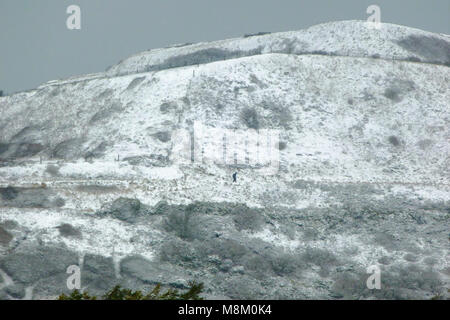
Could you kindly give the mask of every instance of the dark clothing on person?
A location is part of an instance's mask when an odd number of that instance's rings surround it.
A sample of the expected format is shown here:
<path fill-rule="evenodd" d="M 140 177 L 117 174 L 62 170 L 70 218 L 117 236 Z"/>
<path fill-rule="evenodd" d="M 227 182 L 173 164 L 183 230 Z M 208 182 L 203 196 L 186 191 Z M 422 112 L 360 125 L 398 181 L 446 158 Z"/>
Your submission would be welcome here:
<path fill-rule="evenodd" d="M 236 172 L 232 175 L 233 177 L 233 182 L 237 182 L 236 177 L 237 179 L 237 172 Z"/>

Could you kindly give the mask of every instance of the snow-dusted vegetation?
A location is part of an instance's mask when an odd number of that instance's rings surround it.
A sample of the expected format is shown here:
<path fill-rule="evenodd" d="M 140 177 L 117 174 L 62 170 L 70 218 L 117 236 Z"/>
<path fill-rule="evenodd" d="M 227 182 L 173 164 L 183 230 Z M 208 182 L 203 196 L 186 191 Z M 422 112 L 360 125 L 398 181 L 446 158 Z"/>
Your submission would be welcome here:
<path fill-rule="evenodd" d="M 380 30 L 366 28 L 365 22 L 347 21 L 322 24 L 302 31 L 268 34 L 154 50 L 132 56 L 103 73 L 52 81 L 30 91 L 0 98 L 0 298 L 47 298 L 66 292 L 67 265 L 82 265 L 82 285 L 91 292 L 103 292 L 117 283 L 134 289 L 151 288 L 156 283 L 185 289 L 188 280 L 200 280 L 205 283 L 207 298 L 279 299 L 340 298 L 427 298 L 446 293 L 450 272 L 448 261 L 450 198 L 450 68 L 450 44 L 448 36 L 385 23 Z M 276 130 L 279 134 L 279 168 L 276 173 L 263 174 L 251 166 L 197 161 L 177 162 L 180 142 L 192 143 L 192 158 L 198 145 L 188 137 L 180 141 L 179 130 L 192 133 L 196 120 L 209 127 L 226 130 Z M 371 265 L 381 266 L 382 290 L 368 290 L 366 268 Z M 232 174 L 237 171 L 237 183 L 232 183 Z M 191 155 L 191 144 L 184 151 Z"/>

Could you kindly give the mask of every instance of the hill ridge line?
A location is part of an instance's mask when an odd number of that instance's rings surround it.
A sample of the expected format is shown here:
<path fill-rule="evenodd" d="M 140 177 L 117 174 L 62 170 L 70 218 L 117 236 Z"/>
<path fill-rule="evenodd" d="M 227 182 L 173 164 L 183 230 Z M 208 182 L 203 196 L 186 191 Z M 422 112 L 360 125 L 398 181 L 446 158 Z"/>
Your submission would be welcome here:
<path fill-rule="evenodd" d="M 139 72 L 124 74 L 120 74 L 109 76 L 108 75 L 102 76 L 98 76 L 87 79 L 70 81 L 65 79 L 59 80 L 55 80 L 65 82 L 63 83 L 53 84 L 48 84 L 44 83 L 36 88 L 18 92 L 11 95 L 30 92 L 37 91 L 44 88 L 51 87 L 56 87 L 68 84 L 75 84 L 84 82 L 88 82 L 93 80 L 106 79 L 112 79 L 126 77 L 134 75 L 150 74 L 154 74 L 165 71 L 198 66 L 208 65 L 225 61 L 231 61 L 248 58 L 259 56 L 274 55 L 299 56 L 319 56 L 333 58 L 335 57 L 340 58 L 365 59 L 370 60 L 379 60 L 393 62 L 402 62 L 407 63 L 422 64 L 434 66 L 441 66 L 449 68 L 450 66 L 444 64 L 438 63 L 434 63 L 423 61 L 411 61 L 404 59 L 396 59 L 378 58 L 359 56 L 351 56 L 332 54 L 308 53 L 302 54 L 275 52 L 270 52 L 266 53 L 252 55 L 227 59 L 223 60 L 201 63 L 203 64 L 196 64 L 181 66 L 158 70 L 143 72 Z"/>

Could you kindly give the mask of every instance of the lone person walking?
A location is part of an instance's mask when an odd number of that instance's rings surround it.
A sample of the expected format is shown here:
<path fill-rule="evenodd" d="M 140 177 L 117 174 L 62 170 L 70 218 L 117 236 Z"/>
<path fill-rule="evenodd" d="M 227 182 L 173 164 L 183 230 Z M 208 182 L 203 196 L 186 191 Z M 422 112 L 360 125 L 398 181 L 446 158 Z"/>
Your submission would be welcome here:
<path fill-rule="evenodd" d="M 233 178 L 233 183 L 237 182 L 237 172 L 236 172 L 235 173 L 234 172 L 232 176 Z"/>

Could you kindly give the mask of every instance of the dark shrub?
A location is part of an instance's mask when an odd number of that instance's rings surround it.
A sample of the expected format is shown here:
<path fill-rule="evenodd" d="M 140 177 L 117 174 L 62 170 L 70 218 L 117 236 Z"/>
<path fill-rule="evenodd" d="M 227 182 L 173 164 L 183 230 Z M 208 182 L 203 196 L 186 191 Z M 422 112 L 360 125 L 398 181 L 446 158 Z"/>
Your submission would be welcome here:
<path fill-rule="evenodd" d="M 54 158 L 67 159 L 65 160 L 71 159 L 75 159 L 79 157 L 81 152 L 82 144 L 83 143 L 81 139 L 77 138 L 72 138 L 74 139 L 69 139 L 62 142 L 55 146 L 52 151 L 52 157 Z"/>
<path fill-rule="evenodd" d="M 261 36 L 264 35 L 271 34 L 271 32 L 257 32 L 259 33 L 245 34 L 244 37 L 245 38 L 257 36 Z"/>
<path fill-rule="evenodd" d="M 246 108 L 242 111 L 241 116 L 241 118 L 243 122 L 247 125 L 248 128 L 257 129 L 259 129 L 259 118 L 257 113 L 255 109 L 253 108 Z"/>
<path fill-rule="evenodd" d="M 398 138 L 394 136 L 390 136 L 388 139 L 391 144 L 395 146 L 399 146 L 400 144 L 400 142 Z"/>
<path fill-rule="evenodd" d="M 240 231 L 245 230 L 256 231 L 260 229 L 262 224 L 263 220 L 261 216 L 256 210 L 247 207 L 245 208 L 244 209 L 240 211 L 236 211 L 234 217 L 233 216 L 233 221 L 237 230 Z"/>
<path fill-rule="evenodd" d="M 140 84 L 147 78 L 144 77 L 138 77 L 134 79 L 133 79 L 128 86 L 127 89 L 128 90 L 134 89 L 136 87 Z"/>
<path fill-rule="evenodd" d="M 426 61 L 424 62 L 433 63 L 446 64 L 450 63 L 450 42 L 436 37 L 431 36 L 415 35 L 411 35 L 398 41 L 396 41 L 398 45 L 412 53 L 421 56 Z"/>
<path fill-rule="evenodd" d="M 50 174 L 52 176 L 58 176 L 59 174 L 59 169 L 60 169 L 59 167 L 55 165 L 49 164 L 46 169 L 46 172 Z"/>
<path fill-rule="evenodd" d="M 53 205 L 59 208 L 63 207 L 65 204 L 65 200 L 63 198 L 59 197 L 57 198 L 53 201 Z"/>
<path fill-rule="evenodd" d="M 2 227 L 0 225 L 0 246 L 7 246 L 12 239 L 13 239 L 13 235 Z"/>
<path fill-rule="evenodd" d="M 263 279 L 263 278 L 268 276 L 271 272 L 272 267 L 269 261 L 264 257 L 260 255 L 256 255 L 254 254 L 248 257 L 245 257 L 245 261 L 244 263 L 245 269 L 249 270 L 251 274 L 257 278 L 258 279 Z"/>
<path fill-rule="evenodd" d="M 198 246 L 199 253 L 205 256 L 210 255 L 215 255 L 219 256 L 223 260 L 230 259 L 233 263 L 237 264 L 242 262 L 241 259 L 249 255 L 249 249 L 235 240 L 229 239 L 222 239 L 212 239 L 211 241 L 202 244 Z"/>
<path fill-rule="evenodd" d="M 314 248 L 308 247 L 302 255 L 302 261 L 307 264 L 313 264 L 321 268 L 319 274 L 322 275 L 328 275 L 330 268 L 339 264 L 337 257 L 331 252 L 327 250 L 318 248 Z"/>
<path fill-rule="evenodd" d="M 394 88 L 386 88 L 384 92 L 384 96 L 389 99 L 395 101 L 401 101 L 399 93 L 400 94 L 399 90 L 398 90 Z"/>
<path fill-rule="evenodd" d="M 237 58 L 248 56 L 256 55 L 261 53 L 262 49 L 260 48 L 253 49 L 249 51 L 245 51 L 237 50 L 233 51 L 216 48 L 207 48 L 190 53 L 182 55 L 169 57 L 169 58 L 160 64 L 156 65 L 148 66 L 145 71 L 152 71 L 161 70 L 186 66 L 196 65 Z"/>
<path fill-rule="evenodd" d="M 412 62 L 421 62 L 421 59 L 418 58 L 413 56 L 409 56 L 411 57 L 407 57 L 406 60 Z"/>
<path fill-rule="evenodd" d="M 404 94 L 405 94 L 414 90 L 415 90 L 416 86 L 415 82 L 414 81 L 395 78 L 393 79 L 389 79 L 390 84 L 388 88 L 386 88 L 383 95 L 387 98 L 395 102 L 400 102 L 402 99 Z"/>
<path fill-rule="evenodd" d="M 19 192 L 13 187 L 9 186 L 5 188 L 0 188 L 0 194 L 4 200 L 11 200 L 15 199 L 18 195 Z"/>
<path fill-rule="evenodd" d="M 162 245 L 160 253 L 160 257 L 161 261 L 165 262 L 169 262 L 173 264 L 179 264 L 195 262 L 196 258 L 195 251 L 191 244 L 181 240 L 172 240 L 167 242 Z"/>
<path fill-rule="evenodd" d="M 271 260 L 271 263 L 272 269 L 275 273 L 276 274 L 280 276 L 288 275 L 293 273 L 296 271 L 300 264 L 299 259 L 291 254 L 285 253 L 280 253 L 278 254 L 273 256 Z"/>
<path fill-rule="evenodd" d="M 105 205 L 102 208 L 97 214 L 101 216 L 109 215 L 117 219 L 130 223 L 134 223 L 142 213 L 146 212 L 145 211 L 144 207 L 138 199 L 120 197 L 113 202 Z"/>
<path fill-rule="evenodd" d="M 153 137 L 154 137 L 162 142 L 167 142 L 171 140 L 171 133 L 168 131 L 161 131 L 154 134 L 153 133 Z"/>
<path fill-rule="evenodd" d="M 286 149 L 287 145 L 286 142 L 280 141 L 278 146 L 279 150 L 283 150 Z"/>
<path fill-rule="evenodd" d="M 72 225 L 65 223 L 60 225 L 56 228 L 59 230 L 61 236 L 66 237 L 70 237 L 81 238 L 82 236 L 81 232 L 77 229 L 72 226 Z"/>
<path fill-rule="evenodd" d="M 174 208 L 174 211 L 170 212 L 167 217 L 164 221 L 164 226 L 165 230 L 169 232 L 173 232 L 182 239 L 191 240 L 194 238 L 197 233 L 198 228 L 196 222 L 191 219 L 195 213 L 192 207 L 188 206 L 184 209 L 180 209 Z"/>

